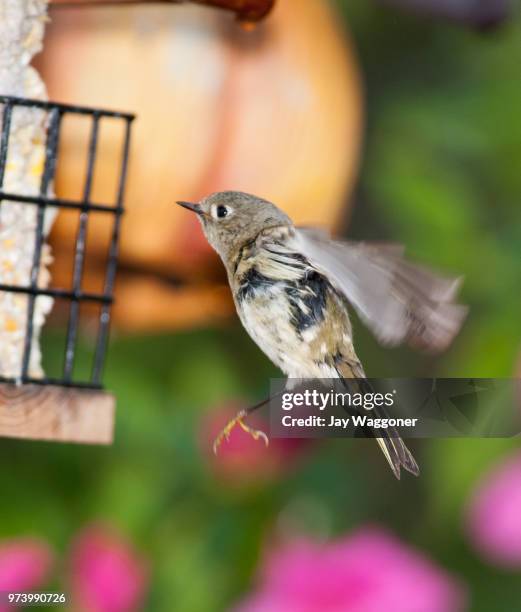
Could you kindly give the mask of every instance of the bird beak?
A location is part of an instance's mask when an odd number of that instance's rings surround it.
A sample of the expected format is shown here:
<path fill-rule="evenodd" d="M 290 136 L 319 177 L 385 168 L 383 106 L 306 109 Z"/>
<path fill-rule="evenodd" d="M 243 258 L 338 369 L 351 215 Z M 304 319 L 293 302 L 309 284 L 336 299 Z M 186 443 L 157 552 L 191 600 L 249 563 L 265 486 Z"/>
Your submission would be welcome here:
<path fill-rule="evenodd" d="M 199 215 L 203 215 L 203 210 L 202 210 L 200 205 L 195 203 L 192 203 L 184 201 L 177 201 L 176 203 L 181 206 Z"/>

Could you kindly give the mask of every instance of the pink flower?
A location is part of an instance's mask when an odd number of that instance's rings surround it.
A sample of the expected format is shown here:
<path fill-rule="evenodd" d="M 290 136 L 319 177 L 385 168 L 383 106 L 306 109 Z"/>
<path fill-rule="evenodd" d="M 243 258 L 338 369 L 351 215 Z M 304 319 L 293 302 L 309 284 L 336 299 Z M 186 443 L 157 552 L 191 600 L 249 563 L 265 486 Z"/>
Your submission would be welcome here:
<path fill-rule="evenodd" d="M 72 583 L 74 598 L 78 604 L 76 609 L 86 610 L 90 612 L 127 612 L 140 609 L 145 592 L 147 580 L 144 565 L 127 542 L 110 530 L 99 526 L 86 528 L 77 538 L 72 549 Z"/>
<path fill-rule="evenodd" d="M 236 402 L 224 406 L 218 407 L 207 414 L 201 424 L 200 446 L 202 451 L 207 457 L 211 468 L 218 476 L 233 482 L 251 484 L 273 478 L 291 467 L 297 458 L 301 455 L 302 449 L 309 446 L 310 440 L 294 439 L 270 439 L 268 447 L 262 439 L 256 440 L 238 426 L 233 429 L 228 440 L 224 439 L 218 449 L 217 456 L 213 452 L 213 441 L 229 420 L 233 418 L 244 404 Z M 263 431 L 269 436 L 269 423 L 255 413 L 245 420 L 248 426 Z"/>
<path fill-rule="evenodd" d="M 52 552 L 47 544 L 40 540 L 28 538 L 22 538 L 0 542 L 0 591 L 30 591 L 41 587 L 47 578 L 53 562 Z M 8 610 L 3 605 L 0 610 Z"/>
<path fill-rule="evenodd" d="M 462 590 L 454 579 L 427 559 L 385 531 L 375 528 L 363 528 L 336 542 L 322 544 L 307 540 L 295 541 L 286 545 L 269 556 L 261 577 L 260 589 L 240 605 L 236 612 L 451 612 L 463 609 L 464 599 Z"/>
<path fill-rule="evenodd" d="M 521 453 L 516 453 L 497 467 L 493 468 L 482 480 L 477 489 L 471 497 L 466 514 L 467 524 L 467 532 L 473 545 L 485 559 L 506 567 L 521 567 Z"/>

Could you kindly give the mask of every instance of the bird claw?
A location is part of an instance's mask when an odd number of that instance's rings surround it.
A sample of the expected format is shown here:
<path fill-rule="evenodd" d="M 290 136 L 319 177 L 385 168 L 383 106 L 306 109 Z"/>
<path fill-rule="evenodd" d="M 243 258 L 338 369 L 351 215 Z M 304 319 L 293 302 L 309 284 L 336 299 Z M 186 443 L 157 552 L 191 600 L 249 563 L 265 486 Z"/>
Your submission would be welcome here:
<path fill-rule="evenodd" d="M 255 441 L 262 439 L 267 447 L 269 446 L 269 439 L 266 433 L 261 430 L 257 430 L 250 427 L 245 424 L 242 419 L 238 419 L 237 423 L 238 423 L 243 430 L 251 435 Z"/>
<path fill-rule="evenodd" d="M 232 431 L 238 424 L 246 433 L 250 434 L 255 441 L 262 439 L 267 447 L 269 444 L 269 439 L 265 432 L 251 428 L 244 423 L 243 419 L 246 415 L 246 411 L 241 411 L 237 416 L 230 421 L 228 423 L 218 435 L 213 444 L 213 451 L 216 456 L 218 454 L 218 450 L 223 441 L 224 440 L 228 441 Z"/>

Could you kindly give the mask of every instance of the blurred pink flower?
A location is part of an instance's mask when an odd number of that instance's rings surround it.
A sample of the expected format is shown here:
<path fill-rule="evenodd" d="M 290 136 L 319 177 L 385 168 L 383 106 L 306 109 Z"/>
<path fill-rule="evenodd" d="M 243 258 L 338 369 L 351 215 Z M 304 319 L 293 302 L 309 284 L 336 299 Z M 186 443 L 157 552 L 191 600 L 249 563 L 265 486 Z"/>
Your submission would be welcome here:
<path fill-rule="evenodd" d="M 464 597 L 461 587 L 450 575 L 388 533 L 377 528 L 368 527 L 359 530 L 336 542 L 322 544 L 307 540 L 298 540 L 283 547 L 269 556 L 263 570 L 260 589 L 237 607 L 236 612 L 450 612 L 463 609 Z"/>
<path fill-rule="evenodd" d="M 72 585 L 74 598 L 78 604 L 77 609 L 93 612 L 127 612 L 140 609 L 147 585 L 147 573 L 143 563 L 137 556 L 128 543 L 109 529 L 98 526 L 90 526 L 77 537 L 72 549 Z"/>
<path fill-rule="evenodd" d="M 200 432 L 200 442 L 201 450 L 207 457 L 211 467 L 218 476 L 237 482 L 255 483 L 259 480 L 270 479 L 292 467 L 295 461 L 301 454 L 303 449 L 310 446 L 310 441 L 301 439 L 271 439 L 268 448 L 262 439 L 256 440 L 237 425 L 232 431 L 228 440 L 223 440 L 216 456 L 213 452 L 213 441 L 223 428 L 237 413 L 246 404 L 237 402 L 231 402 L 226 405 L 217 407 L 205 415 L 201 423 Z M 262 431 L 269 435 L 269 423 L 255 413 L 246 420 L 248 426 Z"/>
<path fill-rule="evenodd" d="M 471 497 L 466 514 L 467 532 L 473 545 L 485 559 L 506 567 L 521 567 L 521 453 L 516 453 L 498 466 L 494 468 L 484 477 Z"/>
<path fill-rule="evenodd" d="M 21 538 L 0 542 L 0 591 L 31 591 L 42 586 L 47 578 L 53 562 L 53 556 L 50 548 L 44 541 L 30 538 Z M 7 610 L 7 607 L 1 606 L 0 610 Z"/>

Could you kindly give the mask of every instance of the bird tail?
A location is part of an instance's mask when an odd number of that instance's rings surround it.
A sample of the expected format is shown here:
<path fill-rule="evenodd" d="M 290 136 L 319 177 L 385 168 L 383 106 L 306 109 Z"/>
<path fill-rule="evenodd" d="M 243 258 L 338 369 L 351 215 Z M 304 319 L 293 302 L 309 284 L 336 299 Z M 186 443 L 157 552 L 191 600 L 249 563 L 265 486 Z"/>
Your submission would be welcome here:
<path fill-rule="evenodd" d="M 397 479 L 400 479 L 400 472 L 402 467 L 415 476 L 419 476 L 419 468 L 412 454 L 401 438 L 395 433 L 396 437 L 390 436 L 375 438 L 380 447 L 392 470 Z"/>
<path fill-rule="evenodd" d="M 418 476 L 420 472 L 419 467 L 411 452 L 405 444 L 395 427 L 390 427 L 384 430 L 378 430 L 378 437 L 376 437 L 374 428 L 367 432 L 369 437 L 374 437 L 379 445 L 396 478 L 400 480 L 401 469 L 402 467 L 413 475 Z M 356 380 L 356 385 L 361 392 L 365 393 L 374 391 L 367 380 L 360 378 Z M 383 407 L 375 406 L 372 410 L 376 417 L 381 418 L 388 418 L 389 416 Z M 385 432 L 383 437 L 381 431 Z"/>

